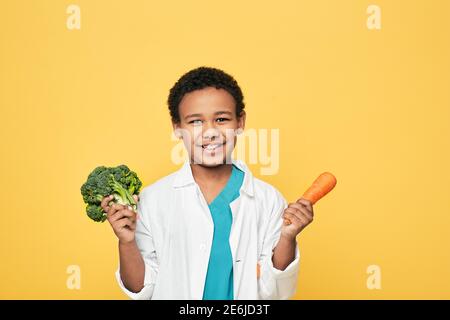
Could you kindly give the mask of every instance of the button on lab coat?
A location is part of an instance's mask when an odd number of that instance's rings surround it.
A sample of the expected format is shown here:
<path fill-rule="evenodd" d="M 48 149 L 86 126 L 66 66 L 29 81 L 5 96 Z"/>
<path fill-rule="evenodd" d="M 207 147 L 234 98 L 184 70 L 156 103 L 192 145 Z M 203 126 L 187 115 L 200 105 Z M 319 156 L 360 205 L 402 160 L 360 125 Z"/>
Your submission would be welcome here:
<path fill-rule="evenodd" d="M 131 299 L 181 299 L 202 300 L 214 230 L 213 220 L 206 201 L 194 177 L 188 160 L 179 170 L 144 188 L 141 192 L 137 210 L 139 215 L 137 222 L 135 239 L 145 264 L 144 288 L 140 292 L 134 293 L 126 289 L 120 277 L 120 265 L 115 274 L 120 287 Z M 233 159 L 233 163 L 245 173 L 239 197 L 230 204 L 233 220 L 229 239 L 233 260 L 234 296 L 236 300 L 279 299 L 289 299 L 296 291 L 300 255 L 297 243 L 295 250 L 295 258 L 284 271 L 274 268 L 272 261 L 273 250 L 278 242 L 283 222 L 282 215 L 288 204 L 279 191 L 268 183 L 254 177 L 243 161 Z M 257 263 L 261 269 L 257 273 Z"/>

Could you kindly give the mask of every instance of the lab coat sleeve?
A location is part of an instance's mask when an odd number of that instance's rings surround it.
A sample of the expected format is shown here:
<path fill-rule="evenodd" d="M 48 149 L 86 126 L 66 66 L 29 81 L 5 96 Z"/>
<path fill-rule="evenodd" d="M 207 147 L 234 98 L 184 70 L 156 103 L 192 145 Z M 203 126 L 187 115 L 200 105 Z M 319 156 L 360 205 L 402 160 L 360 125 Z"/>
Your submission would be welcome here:
<path fill-rule="evenodd" d="M 115 274 L 119 286 L 128 297 L 134 300 L 148 300 L 152 297 L 158 271 L 158 264 L 156 252 L 149 222 L 147 219 L 149 213 L 147 209 L 145 196 L 141 194 L 141 198 L 138 204 L 137 210 L 139 217 L 136 223 L 136 227 L 135 240 L 143 258 L 145 267 L 144 286 L 142 290 L 136 293 L 128 290 L 123 283 L 120 274 L 120 265 Z"/>
<path fill-rule="evenodd" d="M 288 299 L 295 294 L 299 270 L 300 254 L 298 245 L 296 241 L 295 255 L 295 259 L 282 271 L 275 268 L 272 261 L 273 251 L 277 244 L 280 238 L 282 224 L 283 222 L 282 215 L 287 205 L 287 203 L 283 196 L 277 190 L 274 201 L 271 205 L 271 213 L 263 243 L 262 251 L 259 258 L 260 272 L 260 276 L 258 280 L 258 288 L 260 299 L 280 300 L 284 299 Z"/>

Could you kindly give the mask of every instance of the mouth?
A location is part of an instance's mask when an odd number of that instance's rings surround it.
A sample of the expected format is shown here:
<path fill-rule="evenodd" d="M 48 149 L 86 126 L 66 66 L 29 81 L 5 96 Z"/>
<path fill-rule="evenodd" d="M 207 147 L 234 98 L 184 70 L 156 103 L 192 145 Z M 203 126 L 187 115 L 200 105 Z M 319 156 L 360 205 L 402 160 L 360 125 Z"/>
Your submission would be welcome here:
<path fill-rule="evenodd" d="M 219 148 L 220 148 L 226 144 L 224 143 L 207 143 L 209 144 L 204 144 L 200 146 L 205 150 L 210 152 L 214 151 Z"/>

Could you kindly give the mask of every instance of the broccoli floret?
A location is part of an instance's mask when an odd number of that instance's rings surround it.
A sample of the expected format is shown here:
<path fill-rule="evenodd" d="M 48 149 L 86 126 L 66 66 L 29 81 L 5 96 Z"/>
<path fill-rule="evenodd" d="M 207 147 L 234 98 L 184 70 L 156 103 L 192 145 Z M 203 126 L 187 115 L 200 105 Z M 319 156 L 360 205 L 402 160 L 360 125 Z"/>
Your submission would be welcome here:
<path fill-rule="evenodd" d="M 106 215 L 100 206 L 101 200 L 106 196 L 111 195 L 115 196 L 113 202 L 125 205 L 129 205 L 135 210 L 137 209 L 137 205 L 132 195 L 137 195 L 142 185 L 142 183 L 135 172 L 131 171 L 126 165 L 120 165 L 120 166 L 109 168 L 104 166 L 100 166 L 94 169 L 89 175 L 86 182 L 81 186 L 81 192 L 84 202 L 88 204 L 86 211 L 89 217 L 95 221 L 105 221 Z"/>
<path fill-rule="evenodd" d="M 88 217 L 97 222 L 104 222 L 106 219 L 106 213 L 104 213 L 102 208 L 98 205 L 92 204 L 88 204 L 86 208 L 86 210 Z"/>
<path fill-rule="evenodd" d="M 81 193 L 83 197 L 84 202 L 88 204 L 100 204 L 103 197 L 111 193 L 112 189 L 109 185 L 108 181 L 109 177 L 109 169 L 103 166 L 94 169 L 88 177 L 87 181 L 82 185 L 81 189 Z"/>
<path fill-rule="evenodd" d="M 111 171 L 114 176 L 114 179 L 121 184 L 126 187 L 130 194 L 134 194 L 135 190 L 139 190 L 142 185 L 141 181 L 138 178 L 136 173 L 132 171 L 125 165 L 121 165 L 117 167 L 112 169 Z"/>

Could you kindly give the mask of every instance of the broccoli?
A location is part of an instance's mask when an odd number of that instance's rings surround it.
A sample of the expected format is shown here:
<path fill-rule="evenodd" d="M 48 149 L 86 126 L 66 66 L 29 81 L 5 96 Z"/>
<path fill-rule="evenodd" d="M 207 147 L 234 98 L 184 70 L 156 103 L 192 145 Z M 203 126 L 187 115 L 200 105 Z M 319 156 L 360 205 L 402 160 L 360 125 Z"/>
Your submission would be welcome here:
<path fill-rule="evenodd" d="M 135 172 L 131 171 L 126 165 L 120 165 L 116 167 L 110 167 L 100 166 L 94 169 L 89 175 L 86 182 L 81 186 L 81 193 L 84 201 L 87 205 L 86 210 L 88 217 L 97 222 L 104 222 L 106 219 L 106 214 L 100 206 L 102 200 L 105 196 L 112 195 L 114 196 L 113 202 L 124 205 L 130 205 L 135 211 L 137 208 L 137 204 L 132 195 L 137 195 L 142 185 L 142 183 Z"/>
<path fill-rule="evenodd" d="M 101 207 L 101 206 L 94 204 L 88 204 L 86 208 L 86 210 L 88 217 L 95 221 L 100 222 L 104 222 L 106 219 L 106 215 Z"/>

